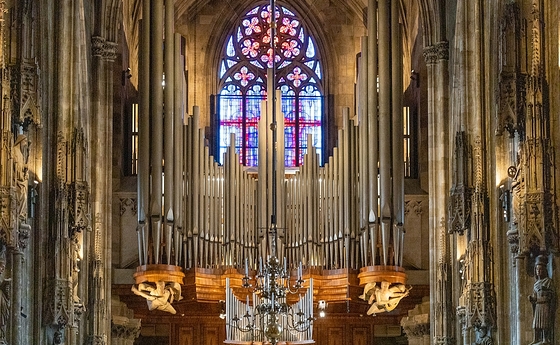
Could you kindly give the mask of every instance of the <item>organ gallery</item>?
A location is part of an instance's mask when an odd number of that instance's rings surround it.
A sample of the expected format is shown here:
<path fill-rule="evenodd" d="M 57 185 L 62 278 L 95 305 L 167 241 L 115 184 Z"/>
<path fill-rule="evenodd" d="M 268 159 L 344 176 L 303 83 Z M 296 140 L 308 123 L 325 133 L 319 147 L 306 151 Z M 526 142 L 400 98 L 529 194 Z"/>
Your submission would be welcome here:
<path fill-rule="evenodd" d="M 558 297 L 558 185 L 560 86 L 559 10 L 553 0 L 490 1 L 376 0 L 325 1 L 174 0 L 24 0 L 0 2 L 1 136 L 0 165 L 0 344 L 181 344 L 524 344 L 555 344 L 560 336 Z"/>

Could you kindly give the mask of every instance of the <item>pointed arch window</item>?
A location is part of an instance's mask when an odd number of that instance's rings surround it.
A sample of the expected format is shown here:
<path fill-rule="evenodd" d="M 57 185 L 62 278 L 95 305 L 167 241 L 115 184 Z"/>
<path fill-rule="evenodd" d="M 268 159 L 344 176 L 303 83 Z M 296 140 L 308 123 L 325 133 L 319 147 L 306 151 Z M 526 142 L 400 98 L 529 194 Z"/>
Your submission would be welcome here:
<path fill-rule="evenodd" d="M 219 67 L 219 81 L 217 101 L 217 136 L 218 160 L 222 162 L 225 151 L 229 145 L 230 133 L 235 133 L 236 141 L 235 146 L 240 155 L 241 163 L 247 166 L 256 166 L 258 162 L 258 125 L 261 109 L 261 101 L 266 99 L 267 69 L 272 67 L 272 50 L 270 46 L 270 25 L 271 13 L 269 5 L 264 4 L 248 10 L 227 37 L 223 49 Z M 285 118 L 285 163 L 287 167 L 301 166 L 307 147 L 306 137 L 310 133 L 313 137 L 313 144 L 321 155 L 323 142 L 322 121 L 324 111 L 322 65 L 316 43 L 299 17 L 288 8 L 276 5 L 275 14 L 277 26 L 275 59 L 277 68 L 276 83 L 282 94 L 282 112 Z"/>

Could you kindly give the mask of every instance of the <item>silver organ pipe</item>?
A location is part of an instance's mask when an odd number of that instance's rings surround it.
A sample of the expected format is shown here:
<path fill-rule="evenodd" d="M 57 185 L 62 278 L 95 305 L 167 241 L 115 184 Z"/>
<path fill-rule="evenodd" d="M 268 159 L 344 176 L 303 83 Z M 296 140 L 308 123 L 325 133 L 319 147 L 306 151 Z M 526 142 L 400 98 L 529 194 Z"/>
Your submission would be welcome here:
<path fill-rule="evenodd" d="M 327 269 L 351 268 L 355 269 L 370 265 L 384 265 L 383 257 L 376 257 L 375 248 L 382 243 L 378 235 L 377 218 L 370 213 L 376 205 L 363 206 L 361 197 L 369 192 L 360 181 L 360 174 L 364 174 L 359 165 L 360 146 L 363 142 L 363 132 L 345 113 L 344 128 L 339 130 L 340 141 L 325 165 L 320 167 L 317 152 L 308 138 L 308 152 L 304 157 L 303 164 L 296 173 L 285 178 L 279 186 L 284 199 L 281 204 L 284 224 L 279 253 L 287 258 L 290 268 L 296 262 L 303 261 L 306 267 L 319 267 Z M 239 163 L 240 157 L 231 146 L 226 150 L 223 167 L 216 164 L 205 146 L 202 130 L 195 125 L 199 112 L 195 107 L 194 116 L 190 117 L 186 126 L 185 163 L 185 238 L 182 264 L 185 268 L 198 267 L 210 267 L 239 268 L 246 258 L 250 259 L 250 267 L 257 268 L 259 258 L 266 252 L 266 242 L 259 225 L 268 206 L 263 201 L 261 191 L 263 181 L 256 179 L 253 174 Z M 390 245 L 386 251 L 393 250 Z"/>

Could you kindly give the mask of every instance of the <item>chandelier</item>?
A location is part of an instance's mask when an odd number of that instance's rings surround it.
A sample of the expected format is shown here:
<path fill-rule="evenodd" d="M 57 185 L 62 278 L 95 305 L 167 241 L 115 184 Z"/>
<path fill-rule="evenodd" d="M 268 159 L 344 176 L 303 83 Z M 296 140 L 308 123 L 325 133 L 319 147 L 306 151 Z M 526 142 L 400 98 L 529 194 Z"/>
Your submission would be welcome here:
<path fill-rule="evenodd" d="M 226 299 L 226 318 L 232 331 L 239 333 L 249 333 L 251 341 L 267 339 L 273 345 L 277 344 L 279 340 L 296 340 L 302 337 L 293 338 L 295 333 L 307 333 L 307 338 L 311 337 L 313 318 L 313 284 L 311 278 L 308 287 L 304 287 L 304 281 L 302 277 L 302 262 L 297 267 L 297 274 L 292 277 L 292 270 L 288 267 L 286 258 L 280 259 L 277 254 L 278 229 L 276 220 L 277 204 L 277 152 L 276 89 L 275 35 L 276 31 L 275 13 L 276 9 L 275 0 L 270 0 L 270 46 L 273 56 L 270 71 L 272 76 L 267 94 L 271 103 L 271 121 L 270 128 L 272 132 L 271 195 L 271 223 L 268 229 L 268 235 L 270 254 L 266 260 L 260 257 L 257 271 L 252 279 L 249 274 L 249 262 L 245 260 L 245 274 L 242 279 L 242 286 L 246 294 L 246 303 L 232 301 L 234 297 L 228 281 L 225 286 L 228 292 Z M 288 295 L 299 295 L 299 300 L 292 304 L 288 303 Z M 239 309 L 245 310 L 244 315 L 237 313 Z M 249 295 L 252 295 L 252 306 L 249 300 Z M 242 308 L 235 308 L 236 304 Z"/>
<path fill-rule="evenodd" d="M 285 259 L 282 264 L 276 256 L 270 256 L 264 264 L 260 261 L 258 270 L 252 280 L 249 276 L 249 270 L 247 260 L 245 264 L 245 275 L 242 279 L 242 286 L 247 293 L 246 303 L 232 301 L 233 294 L 229 294 L 226 298 L 226 317 L 229 321 L 229 326 L 235 329 L 236 333 L 247 333 L 252 341 L 256 340 L 261 341 L 266 339 L 274 345 L 280 340 L 297 340 L 302 337 L 293 337 L 294 333 L 306 333 L 310 336 L 313 320 L 313 287 L 311 278 L 308 287 L 304 287 L 304 281 L 302 277 L 302 265 L 298 266 L 297 275 L 293 281 L 291 274 L 291 270 L 287 268 Z M 288 304 L 288 295 L 300 294 L 303 289 L 307 291 L 299 296 L 299 300 L 293 304 Z M 230 308 L 237 303 L 241 308 Z M 244 310 L 244 315 L 239 315 L 238 310 Z M 231 292 L 228 280 L 226 288 Z M 249 295 L 252 295 L 252 305 L 251 307 Z"/>

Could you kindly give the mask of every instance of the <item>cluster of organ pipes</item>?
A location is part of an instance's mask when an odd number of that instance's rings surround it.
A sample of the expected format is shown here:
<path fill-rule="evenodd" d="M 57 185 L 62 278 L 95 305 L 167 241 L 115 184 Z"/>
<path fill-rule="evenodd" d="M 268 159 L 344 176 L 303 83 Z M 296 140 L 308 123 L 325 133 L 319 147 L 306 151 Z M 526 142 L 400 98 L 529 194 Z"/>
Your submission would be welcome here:
<path fill-rule="evenodd" d="M 255 270 L 259 259 L 264 259 L 271 254 L 268 232 L 271 211 L 270 164 L 273 143 L 268 130 L 271 104 L 263 104 L 259 132 L 259 169 L 257 174 L 240 165 L 238 155 L 231 146 L 227 151 L 222 166 L 211 156 L 200 123 L 198 107 L 194 107 L 192 116 L 183 117 L 184 62 L 179 37 L 172 32 L 172 0 L 165 0 L 165 25 L 162 7 L 144 0 L 140 39 L 140 111 L 138 189 L 138 243 L 140 266 L 169 265 L 179 267 L 186 271 L 195 268 L 242 269 L 245 258 Z M 402 104 L 402 60 L 390 58 L 391 53 L 402 57 L 400 33 L 393 27 L 398 20 L 389 15 L 398 12 L 390 2 L 379 0 L 379 33 L 374 12 L 377 2 L 369 0 L 369 8 L 368 37 L 363 39 L 357 84 L 357 115 L 351 120 L 348 107 L 343 110 L 341 127 L 338 131 L 338 142 L 326 164 L 320 167 L 316 151 L 308 138 L 308 149 L 303 164 L 295 174 L 287 175 L 284 170 L 283 137 L 283 123 L 278 120 L 278 174 L 276 223 L 278 227 L 277 258 L 286 257 L 291 268 L 301 261 L 306 268 L 338 269 L 345 268 L 356 270 L 369 266 L 402 267 L 404 235 L 404 188 Z M 161 50 L 164 26 L 165 34 L 165 51 Z M 378 49 L 372 38 L 379 36 Z M 165 72 L 165 87 L 161 87 Z"/>
<path fill-rule="evenodd" d="M 279 231 L 278 256 L 287 258 L 291 266 L 301 261 L 307 267 L 317 267 L 327 269 L 351 268 L 356 269 L 366 266 L 386 265 L 401 266 L 402 252 L 397 257 L 393 245 L 402 237 L 394 236 L 396 231 L 384 235 L 377 217 L 372 218 L 371 212 L 363 213 L 363 186 L 365 182 L 360 179 L 360 162 L 354 158 L 360 155 L 360 126 L 350 119 L 344 111 L 344 127 L 338 131 L 339 143 L 326 164 L 321 166 L 315 149 L 308 138 L 308 151 L 300 168 L 295 174 L 288 175 L 279 183 L 278 194 L 282 194 L 284 202 L 278 206 L 284 209 L 283 217 L 277 221 L 284 226 Z M 226 152 L 223 166 L 218 165 L 205 144 L 204 131 L 198 124 L 199 120 L 198 108 L 195 107 L 184 128 L 184 156 L 180 164 L 183 168 L 182 181 L 175 189 L 175 193 L 183 193 L 184 203 L 182 222 L 175 222 L 173 228 L 163 222 L 152 222 L 151 237 L 140 237 L 140 246 L 144 252 L 139 256 L 149 260 L 141 261 L 142 265 L 163 263 L 181 266 L 186 270 L 193 268 L 242 268 L 245 258 L 249 259 L 252 268 L 257 268 L 258 257 L 266 257 L 268 251 L 262 246 L 265 236 L 257 221 L 258 211 L 267 204 L 258 202 L 259 181 L 258 176 L 239 163 L 239 155 L 230 147 Z M 153 232 L 168 230 L 164 235 L 154 236 Z M 382 236 L 388 236 L 391 241 L 384 241 Z"/>

